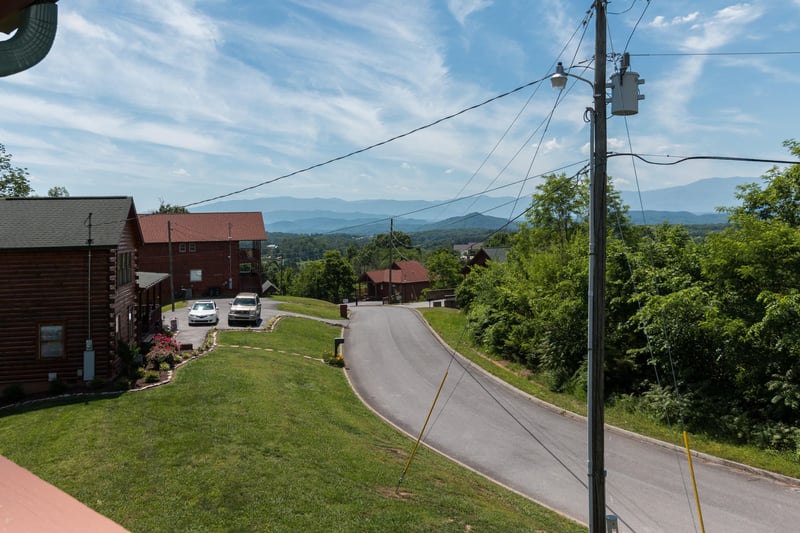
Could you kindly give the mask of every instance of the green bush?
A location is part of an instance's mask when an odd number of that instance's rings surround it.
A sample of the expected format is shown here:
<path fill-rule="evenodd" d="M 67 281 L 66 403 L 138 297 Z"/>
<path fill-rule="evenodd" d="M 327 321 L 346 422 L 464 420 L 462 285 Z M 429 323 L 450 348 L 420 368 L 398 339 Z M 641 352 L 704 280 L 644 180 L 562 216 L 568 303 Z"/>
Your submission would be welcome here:
<path fill-rule="evenodd" d="M 336 354 L 327 352 L 323 354 L 322 358 L 325 363 L 332 366 L 339 367 L 344 367 L 344 357 L 340 354 Z"/>
<path fill-rule="evenodd" d="M 142 357 L 139 346 L 134 343 L 128 343 L 120 340 L 117 344 L 117 353 L 122 362 L 122 373 L 128 377 L 133 377 L 137 367 L 142 363 Z"/>
<path fill-rule="evenodd" d="M 24 389 L 21 385 L 17 384 L 13 384 L 4 388 L 2 396 L 2 403 L 16 403 L 21 401 L 25 398 L 25 394 Z"/>
<path fill-rule="evenodd" d="M 160 373 L 157 371 L 148 371 L 145 373 L 144 380 L 147 383 L 155 383 L 159 381 L 160 381 Z"/>
<path fill-rule="evenodd" d="M 49 393 L 53 395 L 58 395 L 62 394 L 66 392 L 68 388 L 67 384 L 63 381 L 59 379 L 54 380 L 49 382 Z"/>

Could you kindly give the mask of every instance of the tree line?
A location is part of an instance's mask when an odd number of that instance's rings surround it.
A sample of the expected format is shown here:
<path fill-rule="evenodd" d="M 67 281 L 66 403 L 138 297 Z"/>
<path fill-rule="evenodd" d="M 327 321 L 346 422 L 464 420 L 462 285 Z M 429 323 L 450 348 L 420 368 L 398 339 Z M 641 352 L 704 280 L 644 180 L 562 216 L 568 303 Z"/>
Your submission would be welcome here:
<path fill-rule="evenodd" d="M 728 214 L 730 224 L 698 239 L 681 226 L 664 224 L 656 227 L 632 226 L 617 192 L 609 187 L 606 296 L 606 391 L 609 401 L 619 401 L 664 420 L 683 423 L 687 429 L 727 440 L 794 452 L 800 461 L 800 203 L 800 164 L 783 169 L 773 168 L 758 182 L 739 187 L 735 196 L 741 205 L 720 209 Z M 587 180 L 552 175 L 537 189 L 524 223 L 513 237 L 507 263 L 495 263 L 473 270 L 459 287 L 457 297 L 475 341 L 488 353 L 520 364 L 544 377 L 552 390 L 586 395 L 589 184 Z M 785 147 L 800 158 L 800 142 L 786 141 Z"/>

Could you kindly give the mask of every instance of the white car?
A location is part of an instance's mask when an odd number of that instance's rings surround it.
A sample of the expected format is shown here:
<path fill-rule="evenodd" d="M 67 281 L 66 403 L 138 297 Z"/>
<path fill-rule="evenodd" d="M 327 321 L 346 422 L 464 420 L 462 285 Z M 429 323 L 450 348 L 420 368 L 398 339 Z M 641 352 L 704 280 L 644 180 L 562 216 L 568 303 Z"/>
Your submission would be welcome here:
<path fill-rule="evenodd" d="M 195 302 L 189 311 L 188 319 L 189 325 L 206 324 L 216 325 L 219 319 L 217 303 L 212 300 L 201 300 Z"/>

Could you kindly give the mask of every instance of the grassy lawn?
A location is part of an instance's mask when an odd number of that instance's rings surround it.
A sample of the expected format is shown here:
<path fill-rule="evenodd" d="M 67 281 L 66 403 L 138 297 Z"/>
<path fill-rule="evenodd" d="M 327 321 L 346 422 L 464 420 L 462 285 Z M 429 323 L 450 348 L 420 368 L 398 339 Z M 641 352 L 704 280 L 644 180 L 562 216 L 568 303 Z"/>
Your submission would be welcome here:
<path fill-rule="evenodd" d="M 482 478 L 425 449 L 420 450 L 398 491 L 398 481 L 413 443 L 375 417 L 353 394 L 341 370 L 316 360 L 340 333 L 339 328 L 308 320 L 285 317 L 274 333 L 220 332 L 218 349 L 177 369 L 173 383 L 141 392 L 62 404 L 35 404 L 16 411 L 0 410 L 0 453 L 69 493 L 132 531 L 356 531 L 360 532 L 487 531 L 585 532 L 584 528 Z"/>
<path fill-rule="evenodd" d="M 524 373 L 521 368 L 488 358 L 474 347 L 466 334 L 466 318 L 458 310 L 445 308 L 418 308 L 421 314 L 442 339 L 454 349 L 479 366 L 518 388 L 536 397 L 569 411 L 586 415 L 586 402 L 571 395 L 555 393 L 549 390 L 537 376 Z M 781 453 L 762 450 L 752 446 L 734 445 L 715 441 L 702 435 L 690 435 L 690 444 L 693 449 L 719 457 L 790 476 L 800 478 L 800 463 L 789 453 Z M 683 446 L 682 430 L 678 428 L 669 428 L 640 413 L 632 413 L 620 406 L 608 405 L 605 410 L 605 421 L 609 424 L 664 441 Z"/>
<path fill-rule="evenodd" d="M 181 309 L 187 307 L 187 301 L 183 300 L 177 300 L 173 303 L 175 303 L 175 310 Z M 164 304 L 161 309 L 162 314 L 172 310 L 172 303 Z"/>
<path fill-rule="evenodd" d="M 326 319 L 341 319 L 339 305 L 324 301 L 308 298 L 281 295 L 273 298 L 280 302 L 277 308 L 281 311 L 300 314 Z"/>

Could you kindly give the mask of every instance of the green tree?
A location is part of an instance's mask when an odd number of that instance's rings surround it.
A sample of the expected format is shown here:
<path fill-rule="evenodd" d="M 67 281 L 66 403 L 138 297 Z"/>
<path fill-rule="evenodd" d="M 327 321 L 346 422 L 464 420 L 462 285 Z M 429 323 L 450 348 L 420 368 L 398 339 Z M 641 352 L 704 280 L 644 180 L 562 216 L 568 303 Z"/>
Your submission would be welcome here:
<path fill-rule="evenodd" d="M 27 168 L 13 167 L 11 161 L 12 155 L 7 153 L 4 145 L 0 143 L 0 197 L 29 197 L 34 191 L 30 184 L 29 174 Z"/>
<path fill-rule="evenodd" d="M 66 187 L 60 186 L 56 186 L 48 189 L 48 197 L 60 197 L 65 198 L 70 196 L 68 191 Z"/>
<path fill-rule="evenodd" d="M 533 196 L 533 202 L 527 216 L 528 223 L 540 234 L 538 238 L 545 242 L 565 247 L 572 238 L 576 231 L 583 227 L 588 216 L 589 196 L 588 180 L 582 179 L 568 178 L 565 174 L 559 175 L 545 176 L 545 182 L 537 187 L 537 191 Z"/>
<path fill-rule="evenodd" d="M 160 199 L 160 205 L 158 209 L 153 212 L 156 214 L 182 214 L 189 213 L 189 210 L 185 207 L 177 205 L 172 205 L 166 202 L 162 199 Z"/>
<path fill-rule="evenodd" d="M 293 295 L 321 299 L 325 299 L 323 296 L 321 281 L 323 274 L 324 265 L 320 259 L 315 261 L 307 261 L 298 265 L 298 269 L 292 280 L 290 293 Z"/>
<path fill-rule="evenodd" d="M 722 210 L 729 212 L 735 217 L 745 215 L 754 217 L 761 220 L 779 220 L 795 228 L 800 227 L 800 165 L 795 164 L 785 169 L 774 167 L 763 176 L 762 180 L 765 184 L 764 188 L 755 183 L 739 186 L 736 195 L 742 202 L 741 206 Z M 800 142 L 793 140 L 787 140 L 782 144 L 795 156 L 800 158 Z"/>
<path fill-rule="evenodd" d="M 355 271 L 361 273 L 368 271 L 388 268 L 390 256 L 392 261 L 407 260 L 418 260 L 422 257 L 420 250 L 414 246 L 411 237 L 403 232 L 395 231 L 390 234 L 379 234 L 359 249 L 353 258 L 353 266 Z"/>
<path fill-rule="evenodd" d="M 462 270 L 463 266 L 457 255 L 451 249 L 441 248 L 429 256 L 426 261 L 426 267 L 428 271 L 432 289 L 439 289 L 456 288 L 463 279 Z"/>
<path fill-rule="evenodd" d="M 292 281 L 292 295 L 302 296 L 324 300 L 337 304 L 346 298 L 351 298 L 355 293 L 355 277 L 352 267 L 338 250 L 331 250 L 324 253 L 323 259 L 303 263 Z"/>
<path fill-rule="evenodd" d="M 326 251 L 323 257 L 322 285 L 323 299 L 335 303 L 340 303 L 343 299 L 352 297 L 355 293 L 355 275 L 352 266 L 342 255 L 338 250 Z"/>

